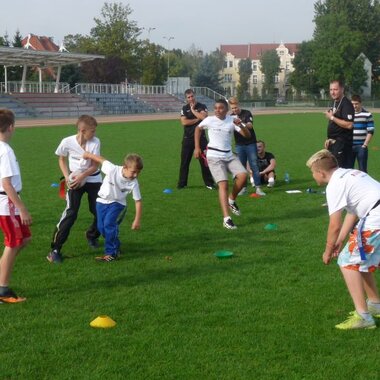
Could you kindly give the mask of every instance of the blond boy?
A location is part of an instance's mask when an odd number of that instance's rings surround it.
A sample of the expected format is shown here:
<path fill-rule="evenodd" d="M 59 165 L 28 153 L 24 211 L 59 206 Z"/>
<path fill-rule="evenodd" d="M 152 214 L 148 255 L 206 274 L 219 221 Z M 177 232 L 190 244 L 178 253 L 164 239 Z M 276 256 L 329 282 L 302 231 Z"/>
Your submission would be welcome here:
<path fill-rule="evenodd" d="M 59 145 L 55 153 L 58 157 L 59 166 L 67 184 L 68 190 L 66 194 L 66 206 L 58 223 L 53 234 L 53 238 L 51 244 L 51 250 L 47 258 L 50 263 L 61 263 L 63 259 L 61 250 L 69 235 L 70 231 L 76 220 L 79 210 L 82 196 L 87 193 L 90 213 L 93 215 L 93 220 L 85 234 L 90 247 L 95 248 L 98 246 L 98 238 L 100 234 L 97 228 L 96 207 L 96 197 L 101 185 L 102 179 L 97 163 L 89 159 L 83 159 L 83 153 L 86 151 L 96 154 L 100 154 L 100 143 L 99 138 L 95 137 L 97 122 L 94 117 L 87 115 L 82 115 L 77 122 L 77 134 L 64 138 Z M 77 173 L 74 178 L 70 177 L 70 173 Z"/>
<path fill-rule="evenodd" d="M 380 298 L 373 273 L 380 263 L 380 183 L 376 181 L 367 174 L 357 170 L 339 168 L 336 158 L 327 150 L 321 150 L 313 155 L 307 162 L 307 166 L 311 169 L 314 178 L 318 185 L 327 185 L 326 192 L 329 215 L 329 223 L 325 248 L 323 255 L 323 262 L 328 265 L 332 258 L 338 256 L 338 263 L 356 310 L 350 314 L 347 320 L 337 325 L 337 329 L 374 329 L 376 325 L 373 317 L 380 317 Z M 348 235 L 348 241 L 342 250 L 343 243 Z M 343 210 L 346 210 L 344 221 L 342 222 Z"/>
<path fill-rule="evenodd" d="M 101 169 L 105 176 L 96 201 L 96 207 L 98 219 L 98 228 L 105 240 L 104 256 L 96 257 L 97 261 L 110 262 L 118 258 L 120 251 L 119 226 L 125 216 L 127 209 L 127 195 L 131 193 L 135 202 L 135 217 L 131 228 L 135 230 L 140 228 L 140 224 L 142 212 L 142 206 L 141 195 L 139 185 L 137 178 L 143 168 L 143 162 L 140 156 L 136 154 L 130 154 L 125 157 L 123 166 L 118 166 L 105 159 L 104 157 L 85 152 L 82 158 L 89 159 L 101 165 Z"/>

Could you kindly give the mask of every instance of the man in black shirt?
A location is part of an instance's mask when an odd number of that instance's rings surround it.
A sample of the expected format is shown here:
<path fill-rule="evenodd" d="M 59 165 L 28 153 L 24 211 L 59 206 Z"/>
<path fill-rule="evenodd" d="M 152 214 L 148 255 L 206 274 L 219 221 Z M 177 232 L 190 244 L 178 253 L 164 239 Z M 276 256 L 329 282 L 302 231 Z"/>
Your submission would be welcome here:
<path fill-rule="evenodd" d="M 181 189 L 187 186 L 188 176 L 190 163 L 192 158 L 195 146 L 194 137 L 194 133 L 195 129 L 200 122 L 208 116 L 207 107 L 203 104 L 196 101 L 194 93 L 192 89 L 185 90 L 185 96 L 187 104 L 182 108 L 180 120 L 182 125 L 184 128 L 184 133 L 182 143 L 181 160 L 179 178 L 177 188 Z M 214 189 L 214 181 L 207 165 L 205 159 L 199 159 L 203 180 L 208 189 Z M 204 131 L 201 132 L 200 145 L 202 152 L 206 150 L 208 142 Z"/>
<path fill-rule="evenodd" d="M 246 138 L 239 133 L 235 132 L 235 143 L 236 152 L 243 166 L 246 167 L 248 161 L 250 168 L 253 173 L 254 183 L 256 187 L 256 194 L 263 196 L 267 195 L 261 190 L 261 179 L 259 172 L 257 161 L 257 149 L 256 142 L 257 144 L 256 135 L 253 126 L 253 118 L 252 114 L 249 110 L 241 109 L 239 105 L 237 97 L 232 97 L 228 100 L 232 111 L 231 115 L 236 116 L 245 124 L 251 137 Z M 247 191 L 245 186 L 240 194 L 243 194 Z"/>
<path fill-rule="evenodd" d="M 327 139 L 325 142 L 325 148 L 329 150 L 337 159 L 339 167 L 346 168 L 352 168 L 352 159 L 351 161 L 353 138 L 353 126 L 355 111 L 351 101 L 345 97 L 343 83 L 337 80 L 330 81 L 330 95 L 334 102 L 332 108 L 325 112 L 325 117 L 329 120 L 327 132 Z"/>

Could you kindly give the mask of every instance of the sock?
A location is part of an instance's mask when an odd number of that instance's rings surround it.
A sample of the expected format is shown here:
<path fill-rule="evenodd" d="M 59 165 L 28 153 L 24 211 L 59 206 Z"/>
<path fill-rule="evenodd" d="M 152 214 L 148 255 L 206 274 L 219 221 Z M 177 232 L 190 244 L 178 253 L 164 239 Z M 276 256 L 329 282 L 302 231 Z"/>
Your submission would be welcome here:
<path fill-rule="evenodd" d="M 8 286 L 0 286 L 0 295 L 5 294 L 7 293 L 9 289 Z"/>
<path fill-rule="evenodd" d="M 224 222 L 225 222 L 230 219 L 230 216 L 225 217 L 223 218 Z"/>
<path fill-rule="evenodd" d="M 379 310 L 380 313 L 380 302 L 376 302 L 369 300 L 367 300 L 367 305 L 370 306 L 371 306 L 376 309 Z"/>
<path fill-rule="evenodd" d="M 357 312 L 363 319 L 369 322 L 372 322 L 373 320 L 373 319 L 372 315 L 368 312 Z"/>
<path fill-rule="evenodd" d="M 268 183 L 274 183 L 274 178 L 269 178 L 268 181 Z"/>
<path fill-rule="evenodd" d="M 228 197 L 228 202 L 231 206 L 232 205 L 236 202 L 235 201 L 229 198 Z"/>

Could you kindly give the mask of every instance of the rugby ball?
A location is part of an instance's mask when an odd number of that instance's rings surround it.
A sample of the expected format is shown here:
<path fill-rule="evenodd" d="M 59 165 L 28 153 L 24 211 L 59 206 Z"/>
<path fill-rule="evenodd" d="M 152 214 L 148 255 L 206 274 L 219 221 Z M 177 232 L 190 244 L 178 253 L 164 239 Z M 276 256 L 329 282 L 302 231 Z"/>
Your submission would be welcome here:
<path fill-rule="evenodd" d="M 70 188 L 71 186 L 71 184 L 75 181 L 76 177 L 82 173 L 81 171 L 75 171 L 71 173 L 70 174 L 68 180 L 68 184 Z M 85 179 L 81 181 L 81 183 L 75 188 L 79 188 L 83 186 L 86 182 L 86 178 L 83 178 Z"/>

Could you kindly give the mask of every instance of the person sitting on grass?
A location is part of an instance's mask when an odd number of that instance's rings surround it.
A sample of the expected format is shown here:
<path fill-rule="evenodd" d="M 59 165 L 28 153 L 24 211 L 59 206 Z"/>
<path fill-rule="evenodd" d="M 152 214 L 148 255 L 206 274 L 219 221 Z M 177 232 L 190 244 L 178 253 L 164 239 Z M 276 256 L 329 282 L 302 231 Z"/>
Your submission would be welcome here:
<path fill-rule="evenodd" d="M 311 170 L 314 178 L 318 185 L 327 185 L 326 194 L 330 221 L 328 228 L 325 249 L 323 256 L 323 262 L 328 265 L 332 258 L 338 256 L 338 263 L 355 307 L 355 311 L 351 313 L 347 320 L 337 325 L 336 328 L 345 330 L 352 329 L 370 329 L 377 328 L 373 317 L 380 317 L 380 298 L 373 273 L 380 263 L 380 183 L 365 173 L 357 170 L 339 168 L 335 156 L 327 150 L 321 150 L 313 155 L 306 164 Z M 348 241 L 342 250 L 343 243 L 349 234 Z M 342 224 L 343 210 L 346 210 L 345 218 Z"/>
<path fill-rule="evenodd" d="M 137 178 L 143 167 L 143 162 L 140 156 L 136 154 L 130 154 L 125 157 L 123 166 L 119 166 L 115 165 L 101 156 L 96 155 L 89 152 L 85 152 L 82 158 L 91 160 L 102 165 L 101 170 L 105 175 L 96 201 L 96 205 L 98 228 L 101 234 L 105 239 L 104 255 L 96 258 L 96 260 L 106 262 L 115 261 L 120 253 L 119 226 L 125 216 L 127 209 L 127 195 L 131 192 L 135 203 L 135 218 L 132 224 L 132 230 L 139 229 L 142 212 L 142 204 L 139 184 Z"/>
<path fill-rule="evenodd" d="M 223 226 L 228 229 L 237 229 L 229 214 L 229 209 L 236 215 L 240 215 L 240 210 L 235 200 L 241 190 L 246 185 L 247 172 L 236 155 L 232 154 L 231 140 L 233 136 L 233 132 L 236 131 L 247 138 L 251 136 L 246 126 L 238 118 L 228 115 L 228 102 L 224 99 L 220 99 L 215 102 L 214 111 L 215 115 L 206 117 L 195 129 L 195 148 L 194 155 L 197 159 L 201 158 L 202 152 L 200 142 L 201 134 L 204 129 L 208 130 L 209 143 L 207 149 L 207 159 L 210 170 L 213 177 L 218 186 L 219 200 L 223 215 Z M 232 191 L 228 196 L 228 172 L 232 174 L 235 180 Z"/>
<path fill-rule="evenodd" d="M 275 172 L 276 162 L 275 157 L 271 152 L 266 152 L 265 147 L 265 142 L 261 140 L 257 141 L 258 162 L 259 172 L 261 179 L 261 183 L 266 183 L 268 187 L 273 187 L 275 183 L 275 179 L 276 177 Z M 252 183 L 253 176 L 251 181 Z"/>
<path fill-rule="evenodd" d="M 0 302 L 11 303 L 21 302 L 26 300 L 26 298 L 18 297 L 13 290 L 9 287 L 9 283 L 16 257 L 20 250 L 26 246 L 31 240 L 31 234 L 29 226 L 33 220 L 19 195 L 22 189 L 22 184 L 20 170 L 18 163 L 13 150 L 10 146 L 9 142 L 15 130 L 15 117 L 12 111 L 3 108 L 0 112 L 0 228 L 3 232 L 4 236 L 4 250 L 0 260 Z"/>

